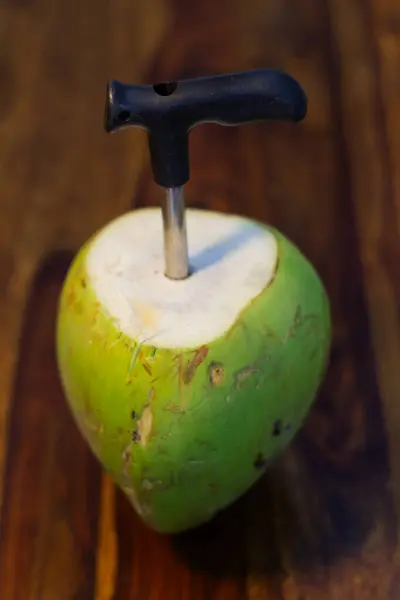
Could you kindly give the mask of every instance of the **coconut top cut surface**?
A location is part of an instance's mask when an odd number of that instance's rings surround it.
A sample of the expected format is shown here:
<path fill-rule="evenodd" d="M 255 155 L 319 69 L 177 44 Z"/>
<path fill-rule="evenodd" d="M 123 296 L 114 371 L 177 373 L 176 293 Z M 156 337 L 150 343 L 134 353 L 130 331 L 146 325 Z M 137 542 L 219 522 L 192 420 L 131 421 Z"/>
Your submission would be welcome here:
<path fill-rule="evenodd" d="M 214 341 L 231 328 L 244 308 L 267 287 L 274 276 L 278 255 L 277 241 L 273 233 L 261 224 L 240 216 L 188 208 L 186 212 L 190 276 L 184 280 L 174 281 L 165 276 L 162 215 L 160 208 L 146 208 L 132 211 L 116 219 L 99 232 L 91 241 L 86 260 L 87 274 L 96 297 L 122 332 L 138 342 L 162 348 L 194 348 Z"/>

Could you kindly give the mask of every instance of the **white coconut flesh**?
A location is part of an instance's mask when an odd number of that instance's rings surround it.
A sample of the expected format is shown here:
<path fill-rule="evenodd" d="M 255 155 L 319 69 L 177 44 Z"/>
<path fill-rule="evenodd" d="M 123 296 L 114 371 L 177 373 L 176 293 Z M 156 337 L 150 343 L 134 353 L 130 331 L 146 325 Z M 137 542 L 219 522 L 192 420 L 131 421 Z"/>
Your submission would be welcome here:
<path fill-rule="evenodd" d="M 170 280 L 165 274 L 163 228 L 161 211 L 158 207 L 131 211 L 116 219 L 96 235 L 88 251 L 86 265 L 88 277 L 97 299 L 122 333 L 140 343 L 152 345 L 159 348 L 194 348 L 209 343 L 222 336 L 234 325 L 239 315 L 268 285 L 274 277 L 278 255 L 277 241 L 273 233 L 260 224 L 244 217 L 222 213 L 192 209 L 186 211 L 187 231 L 191 274 L 184 280 Z"/>

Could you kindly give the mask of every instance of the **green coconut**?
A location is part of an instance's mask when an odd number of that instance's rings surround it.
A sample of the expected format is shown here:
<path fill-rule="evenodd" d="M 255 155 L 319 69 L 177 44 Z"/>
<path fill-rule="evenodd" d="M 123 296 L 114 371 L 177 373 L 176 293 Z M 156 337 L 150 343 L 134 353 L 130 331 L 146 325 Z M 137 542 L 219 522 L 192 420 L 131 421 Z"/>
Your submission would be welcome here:
<path fill-rule="evenodd" d="M 313 403 L 326 366 L 330 342 L 330 313 L 326 292 L 312 265 L 288 239 L 271 227 L 240 216 L 190 209 L 186 212 L 191 274 L 185 281 L 171 281 L 164 274 L 162 217 L 159 208 L 134 210 L 118 218 L 94 235 L 79 251 L 67 275 L 60 300 L 57 330 L 57 355 L 62 384 L 77 425 L 99 461 L 122 490 L 145 523 L 158 532 L 174 533 L 193 528 L 207 521 L 246 492 L 296 435 Z"/>

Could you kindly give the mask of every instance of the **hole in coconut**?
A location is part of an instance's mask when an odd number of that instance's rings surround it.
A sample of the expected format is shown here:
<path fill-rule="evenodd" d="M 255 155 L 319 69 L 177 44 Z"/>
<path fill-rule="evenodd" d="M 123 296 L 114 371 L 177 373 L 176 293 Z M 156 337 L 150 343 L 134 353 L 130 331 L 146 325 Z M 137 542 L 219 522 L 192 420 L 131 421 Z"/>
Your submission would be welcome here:
<path fill-rule="evenodd" d="M 118 120 L 121 122 L 126 122 L 129 120 L 130 116 L 130 112 L 126 110 L 121 110 L 118 115 Z"/>
<path fill-rule="evenodd" d="M 171 95 L 176 91 L 178 84 L 177 82 L 173 81 L 169 82 L 165 82 L 153 85 L 153 88 L 157 95 L 166 97 Z"/>
<path fill-rule="evenodd" d="M 139 442 L 141 439 L 141 437 L 138 431 L 133 431 L 132 434 L 132 442 Z"/>
<path fill-rule="evenodd" d="M 263 453 L 258 453 L 254 461 L 253 466 L 257 469 L 262 469 L 266 464 L 266 460 L 262 454 Z"/>
<path fill-rule="evenodd" d="M 280 435 L 281 435 L 282 431 L 283 423 L 282 425 L 282 420 L 276 420 L 274 424 L 273 431 L 273 436 L 276 437 Z"/>

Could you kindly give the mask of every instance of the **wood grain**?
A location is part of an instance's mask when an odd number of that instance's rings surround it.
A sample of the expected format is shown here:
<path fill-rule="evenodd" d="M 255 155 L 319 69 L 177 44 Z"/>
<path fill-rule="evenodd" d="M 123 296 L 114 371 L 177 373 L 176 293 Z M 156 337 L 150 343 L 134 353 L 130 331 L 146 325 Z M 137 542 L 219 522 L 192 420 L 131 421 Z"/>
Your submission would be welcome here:
<path fill-rule="evenodd" d="M 400 46 L 400 12 L 394 0 L 250 0 L 244 3 L 239 0 L 153 0 L 52 3 L 5 0 L 0 6 L 0 72 L 4 89 L 0 97 L 0 173 L 2 182 L 0 236 L 0 597 L 5 600 L 27 599 L 120 600 L 326 600 L 400 600 L 400 551 L 398 535 L 400 520 L 400 372 L 399 196 L 400 120 L 398 106 Z M 145 139 L 140 131 L 107 136 L 101 131 L 106 78 L 145 82 L 265 66 L 284 69 L 299 79 L 309 95 L 309 117 L 299 125 L 277 123 L 231 128 L 204 126 L 191 133 L 192 178 L 187 188 L 187 204 L 246 214 L 276 226 L 300 246 L 320 272 L 331 298 L 334 332 L 331 364 L 318 399 L 300 436 L 264 478 L 247 495 L 211 523 L 195 532 L 171 538 L 157 535 L 145 528 L 90 454 L 79 435 L 62 397 L 54 357 L 54 325 L 59 291 L 72 254 L 95 230 L 130 207 L 159 203 L 160 191 L 151 180 Z"/>

